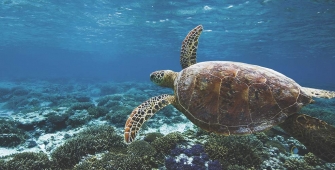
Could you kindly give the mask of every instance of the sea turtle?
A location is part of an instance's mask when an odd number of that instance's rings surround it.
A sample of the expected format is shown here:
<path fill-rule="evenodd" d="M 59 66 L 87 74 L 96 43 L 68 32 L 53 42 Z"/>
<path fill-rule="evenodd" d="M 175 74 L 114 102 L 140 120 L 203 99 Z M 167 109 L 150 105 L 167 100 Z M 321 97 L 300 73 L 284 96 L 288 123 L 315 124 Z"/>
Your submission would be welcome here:
<path fill-rule="evenodd" d="M 278 72 L 268 68 L 244 63 L 227 61 L 211 61 L 196 63 L 196 55 L 198 43 L 198 39 L 203 29 L 201 24 L 189 32 L 182 44 L 180 62 L 183 70 L 179 72 L 174 72 L 170 70 L 154 71 L 150 76 L 151 81 L 158 85 L 174 89 L 174 95 L 164 94 L 151 98 L 143 103 L 133 110 L 125 124 L 124 138 L 127 143 L 132 142 L 135 138 L 142 125 L 158 111 L 164 107 L 171 104 L 181 112 L 192 122 L 199 127 L 207 131 L 225 135 L 238 134 L 248 134 L 263 131 L 277 125 L 304 144 L 310 151 L 322 159 L 328 162 L 335 162 L 335 127 L 329 125 L 325 122 L 304 114 L 298 113 L 301 107 L 313 102 L 312 97 L 323 98 L 335 98 L 335 92 L 317 89 L 302 87 L 293 80 Z"/>

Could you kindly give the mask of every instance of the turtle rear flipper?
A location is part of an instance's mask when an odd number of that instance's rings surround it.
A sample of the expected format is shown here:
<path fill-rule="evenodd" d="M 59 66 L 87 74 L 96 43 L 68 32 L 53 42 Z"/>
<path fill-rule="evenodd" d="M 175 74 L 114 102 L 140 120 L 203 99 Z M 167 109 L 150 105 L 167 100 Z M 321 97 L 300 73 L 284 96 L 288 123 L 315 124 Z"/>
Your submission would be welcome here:
<path fill-rule="evenodd" d="M 321 98 L 329 98 L 327 99 L 334 98 L 335 96 L 335 91 L 330 91 L 319 89 L 312 88 L 302 87 L 301 89 L 310 96 L 312 97 Z"/>
<path fill-rule="evenodd" d="M 131 143 L 135 138 L 137 134 L 144 122 L 151 118 L 155 113 L 166 106 L 170 104 L 174 101 L 174 96 L 169 95 L 165 94 L 161 94 L 163 95 L 153 97 L 143 103 L 133 110 L 126 122 L 125 126 L 124 135 L 126 144 L 127 143 Z"/>
<path fill-rule="evenodd" d="M 279 125 L 282 128 L 288 133 L 305 145 L 307 149 L 318 157 L 327 162 L 335 163 L 335 127 L 332 126 L 321 120 L 302 114 L 294 114 L 289 117 L 283 123 Z"/>

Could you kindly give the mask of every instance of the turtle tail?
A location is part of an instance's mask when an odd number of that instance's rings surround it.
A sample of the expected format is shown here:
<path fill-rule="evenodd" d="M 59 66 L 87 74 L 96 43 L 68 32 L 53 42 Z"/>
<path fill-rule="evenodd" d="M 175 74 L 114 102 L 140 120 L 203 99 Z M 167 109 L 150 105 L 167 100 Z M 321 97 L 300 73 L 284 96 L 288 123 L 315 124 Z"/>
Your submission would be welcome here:
<path fill-rule="evenodd" d="M 306 146 L 308 150 L 318 157 L 327 162 L 335 163 L 335 127 L 332 126 L 321 120 L 302 114 L 294 114 L 289 117 L 281 124 L 279 126 L 296 139 Z"/>
<path fill-rule="evenodd" d="M 161 94 L 163 95 L 153 97 L 143 103 L 133 110 L 126 122 L 125 127 L 124 134 L 125 142 L 127 143 L 131 143 L 135 138 L 143 123 L 149 119 L 157 112 L 161 109 L 170 104 L 174 101 L 174 96 L 165 94 Z"/>

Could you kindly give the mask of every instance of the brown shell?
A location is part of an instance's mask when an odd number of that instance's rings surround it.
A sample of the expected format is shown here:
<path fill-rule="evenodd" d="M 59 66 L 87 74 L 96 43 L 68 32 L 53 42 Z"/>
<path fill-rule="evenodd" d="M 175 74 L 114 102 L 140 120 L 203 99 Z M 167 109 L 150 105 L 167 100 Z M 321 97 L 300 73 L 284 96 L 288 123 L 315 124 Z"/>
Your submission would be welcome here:
<path fill-rule="evenodd" d="M 212 131 L 221 134 L 243 134 L 256 132 L 265 130 L 283 121 L 290 115 L 299 111 L 302 106 L 311 102 L 311 98 L 300 90 L 300 86 L 293 80 L 271 69 L 258 66 L 235 62 L 213 61 L 211 62 L 204 62 L 195 64 L 181 71 L 176 79 L 175 84 L 176 108 L 182 112 L 196 125 L 208 131 Z"/>

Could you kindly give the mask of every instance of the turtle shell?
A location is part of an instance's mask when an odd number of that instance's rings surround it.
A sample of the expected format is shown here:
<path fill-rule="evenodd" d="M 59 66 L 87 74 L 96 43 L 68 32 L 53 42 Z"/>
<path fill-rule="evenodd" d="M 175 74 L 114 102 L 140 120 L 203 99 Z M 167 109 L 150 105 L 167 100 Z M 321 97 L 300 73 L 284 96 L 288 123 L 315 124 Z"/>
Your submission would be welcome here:
<path fill-rule="evenodd" d="M 205 130 L 227 135 L 232 134 L 246 134 L 265 130 L 284 121 L 290 115 L 299 111 L 302 106 L 311 102 L 312 100 L 308 95 L 304 93 L 296 82 L 280 73 L 268 68 L 243 63 L 218 61 L 212 61 L 198 63 L 186 68 L 179 73 L 174 84 L 176 100 L 176 108 L 182 112 L 196 125 Z"/>

